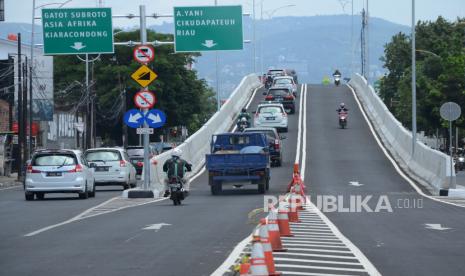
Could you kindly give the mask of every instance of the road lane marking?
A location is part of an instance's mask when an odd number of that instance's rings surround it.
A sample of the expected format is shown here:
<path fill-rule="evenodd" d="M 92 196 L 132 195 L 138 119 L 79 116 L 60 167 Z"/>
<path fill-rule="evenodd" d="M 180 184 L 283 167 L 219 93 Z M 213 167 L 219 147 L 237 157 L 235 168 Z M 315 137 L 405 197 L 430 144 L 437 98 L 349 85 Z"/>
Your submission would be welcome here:
<path fill-rule="evenodd" d="M 281 256 L 279 255 L 289 256 L 293 256 L 312 257 L 317 257 L 324 258 L 337 259 L 356 260 L 357 260 L 357 257 L 353 256 L 331 255 L 333 254 L 318 254 L 304 253 L 284 252 L 275 252 L 272 254 L 276 255 Z"/>
<path fill-rule="evenodd" d="M 252 235 L 249 235 L 243 240 L 238 244 L 236 246 L 229 256 L 223 263 L 223 264 L 214 271 L 211 275 L 212 276 L 223 276 L 224 273 L 229 269 L 231 265 L 235 263 L 236 260 L 244 250 L 244 249 L 250 241 L 252 239 Z"/>
<path fill-rule="evenodd" d="M 99 208 L 108 204 L 118 199 L 123 199 L 120 197 L 115 197 L 108 200 L 81 213 L 72 218 L 62 222 L 42 228 L 24 235 L 25 237 L 29 237 L 34 236 L 49 230 L 62 226 L 81 220 L 96 216 L 110 213 L 118 211 L 123 209 L 140 206 L 148 204 L 163 201 L 169 198 L 153 199 L 146 201 L 146 200 L 142 202 L 133 204 L 132 205 L 124 206 L 95 213 L 91 213 Z M 136 200 L 132 199 L 130 200 L 134 202 Z"/>
<path fill-rule="evenodd" d="M 16 185 L 18 186 L 13 186 L 4 188 L 0 188 L 0 191 L 13 189 L 18 188 L 22 188 L 22 185 Z"/>
<path fill-rule="evenodd" d="M 310 247 L 327 248 L 346 248 L 346 246 L 344 245 L 337 245 L 319 244 L 313 244 L 305 242 L 302 242 L 300 241 L 296 243 L 283 243 L 284 246 L 293 246 Z"/>
<path fill-rule="evenodd" d="M 416 192 L 422 196 L 430 199 L 435 201 L 463 208 L 465 205 L 462 205 L 436 198 L 436 197 L 425 194 L 407 174 L 402 171 L 397 163 L 389 153 L 384 145 L 381 141 L 376 132 L 371 121 L 370 121 L 357 96 L 354 89 L 350 85 L 346 84 L 350 89 L 361 112 L 363 116 L 369 127 L 371 133 L 380 148 L 386 157 L 391 163 L 399 175 L 410 184 L 410 185 Z"/>
<path fill-rule="evenodd" d="M 345 274 L 338 274 L 316 273 L 298 272 L 286 271 L 280 270 L 280 272 L 284 275 L 291 275 L 308 276 L 357 276 L 359 275 Z"/>
<path fill-rule="evenodd" d="M 332 261 L 328 261 L 312 259 L 297 259 L 287 258 L 275 257 L 274 260 L 283 261 L 305 262 L 312 263 L 317 263 L 332 264 L 336 264 L 352 266 L 362 266 L 357 262 L 344 262 Z"/>
<path fill-rule="evenodd" d="M 332 270 L 339 271 L 358 272 L 366 272 L 365 269 L 344 268 L 336 267 L 317 266 L 303 265 L 282 264 L 281 264 L 275 264 L 275 267 L 278 268 L 284 267 L 285 268 L 305 268 L 321 270 Z"/>
<path fill-rule="evenodd" d="M 304 93 L 306 84 L 304 84 L 301 86 L 301 90 L 299 104 L 299 111 L 298 126 L 297 145 L 296 151 L 295 164 L 299 164 L 300 160 L 301 148 L 301 140 L 302 126 L 301 128 L 302 122 L 302 115 L 303 105 Z"/>
<path fill-rule="evenodd" d="M 306 165 L 307 147 L 307 105 L 308 107 L 307 100 L 307 91 L 308 87 L 306 83 L 305 85 L 304 104 L 304 110 L 303 129 L 303 133 L 302 137 L 303 141 L 302 150 L 302 159 L 301 164 L 300 175 L 303 182 L 305 178 Z"/>

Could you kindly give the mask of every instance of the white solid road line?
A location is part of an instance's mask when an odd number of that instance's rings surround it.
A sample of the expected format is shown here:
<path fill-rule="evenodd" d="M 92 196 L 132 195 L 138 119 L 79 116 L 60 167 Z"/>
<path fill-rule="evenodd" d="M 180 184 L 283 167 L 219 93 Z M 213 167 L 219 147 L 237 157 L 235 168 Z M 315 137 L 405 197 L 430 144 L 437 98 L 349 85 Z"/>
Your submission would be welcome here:
<path fill-rule="evenodd" d="M 301 262 L 310 263 L 315 263 L 334 264 L 342 265 L 355 266 L 361 266 L 361 264 L 357 262 L 344 262 L 332 261 L 328 261 L 312 259 L 301 259 L 287 258 L 275 257 L 274 260 L 281 261 Z"/>
<path fill-rule="evenodd" d="M 280 272 L 284 275 L 288 275 L 309 276 L 357 276 L 359 275 L 345 274 L 336 274 L 318 273 L 313 273 L 301 272 L 285 271 L 281 270 L 278 272 Z"/>
<path fill-rule="evenodd" d="M 302 116 L 303 102 L 306 84 L 303 84 L 301 87 L 300 99 L 299 102 L 299 110 L 298 127 L 297 146 L 296 151 L 295 164 L 297 164 L 300 162 L 301 146 L 302 120 Z"/>
<path fill-rule="evenodd" d="M 347 85 L 351 91 L 360 110 L 363 116 L 369 127 L 371 133 L 380 148 L 386 157 L 391 163 L 400 176 L 409 183 L 412 188 L 419 194 L 424 197 L 428 198 L 435 201 L 463 208 L 465 206 L 461 205 L 455 203 L 442 200 L 426 194 L 421 190 L 411 178 L 402 171 L 397 163 L 391 156 L 384 145 L 380 140 L 374 128 L 372 123 L 369 119 L 358 98 L 353 88 L 349 85 Z"/>
<path fill-rule="evenodd" d="M 307 148 L 307 105 L 308 107 L 307 100 L 307 91 L 308 87 L 306 83 L 305 85 L 304 104 L 304 109 L 303 114 L 304 112 L 303 122 L 302 149 L 302 160 L 301 162 L 300 175 L 303 182 L 305 179 L 306 164 Z"/>
<path fill-rule="evenodd" d="M 0 191 L 13 189 L 18 188 L 22 188 L 22 186 L 20 185 L 16 186 L 8 187 L 4 188 L 0 188 Z"/>
<path fill-rule="evenodd" d="M 295 245 L 304 244 L 317 244 L 336 245 L 343 245 L 343 243 L 339 241 L 331 241 L 333 242 L 327 241 L 317 241 L 299 240 L 285 240 L 281 239 L 283 244 Z"/>
<path fill-rule="evenodd" d="M 296 251 L 313 252 L 317 252 L 334 253 L 338 253 L 342 254 L 353 255 L 353 254 L 351 251 L 347 250 L 336 250 L 318 249 L 302 248 L 298 248 L 292 247 L 294 248 L 288 248 L 288 251 Z"/>
<path fill-rule="evenodd" d="M 358 261 L 357 257 L 353 256 L 334 255 L 330 254 L 318 254 L 304 253 L 284 252 L 275 252 L 272 254 L 277 255 L 293 256 L 312 257 L 328 258 L 333 259 L 340 259 L 353 260 Z"/>
<path fill-rule="evenodd" d="M 283 245 L 296 246 L 309 247 L 313 247 L 330 248 L 346 248 L 346 246 L 344 245 L 336 245 L 318 244 L 310 244 L 300 241 L 302 242 L 296 243 L 283 243 Z"/>
<path fill-rule="evenodd" d="M 280 267 L 295 268 L 303 268 L 310 269 L 327 270 L 344 271 L 353 272 L 367 272 L 363 269 L 347 268 L 336 267 L 318 266 L 302 265 L 282 264 L 275 264 L 275 267 L 280 268 Z"/>

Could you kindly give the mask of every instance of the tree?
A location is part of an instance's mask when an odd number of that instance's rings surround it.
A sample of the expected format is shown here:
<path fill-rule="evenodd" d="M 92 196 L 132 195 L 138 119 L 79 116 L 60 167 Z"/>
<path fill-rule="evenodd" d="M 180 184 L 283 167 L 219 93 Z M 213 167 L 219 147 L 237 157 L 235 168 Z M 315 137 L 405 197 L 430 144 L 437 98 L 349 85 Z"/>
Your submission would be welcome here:
<path fill-rule="evenodd" d="M 442 128 L 444 123 L 440 117 L 439 110 L 442 103 L 449 101 L 457 102 L 460 106 L 465 106 L 465 54 L 464 50 L 465 40 L 465 32 L 460 23 L 465 19 L 458 19 L 458 22 L 449 22 L 440 16 L 435 22 L 419 22 L 416 27 L 417 84 L 417 119 L 418 129 L 430 134 L 435 133 L 437 128 Z M 399 33 L 385 46 L 384 67 L 389 70 L 388 74 L 382 78 L 380 85 L 380 96 L 391 111 L 406 127 L 411 127 L 411 39 L 407 35 Z M 465 127 L 464 119 L 458 119 L 456 126 Z M 394 98 L 395 105 L 390 104 Z"/>
<path fill-rule="evenodd" d="M 191 133 L 201 127 L 216 110 L 214 92 L 207 85 L 205 81 L 197 78 L 197 72 L 186 67 L 194 62 L 194 58 L 198 54 L 173 54 L 173 46 L 166 45 L 155 48 L 155 60 L 148 65 L 159 77 L 147 88 L 155 93 L 157 101 L 154 107 L 164 111 L 168 117 L 166 127 L 186 125 Z M 102 55 L 91 67 L 92 75 L 91 96 L 95 97 L 97 121 L 97 135 L 121 143 L 122 123 L 124 100 L 124 93 L 127 92 L 127 109 L 134 108 L 133 99 L 135 93 L 142 89 L 130 76 L 140 65 L 133 60 L 133 49 L 125 46 L 115 46 L 115 53 Z M 85 85 L 85 64 L 73 56 L 61 56 L 55 58 L 54 69 L 55 91 L 61 91 L 76 80 Z M 77 106 L 85 96 L 85 89 L 81 88 L 66 92 L 56 92 L 56 96 L 58 108 L 68 106 Z M 139 41 L 139 30 L 130 32 L 121 32 L 115 36 L 115 41 Z M 174 36 L 148 31 L 148 41 L 172 41 Z M 81 108 L 85 107 L 81 103 Z M 159 135 L 162 130 L 158 130 Z M 135 134 L 131 135 L 135 138 Z"/>

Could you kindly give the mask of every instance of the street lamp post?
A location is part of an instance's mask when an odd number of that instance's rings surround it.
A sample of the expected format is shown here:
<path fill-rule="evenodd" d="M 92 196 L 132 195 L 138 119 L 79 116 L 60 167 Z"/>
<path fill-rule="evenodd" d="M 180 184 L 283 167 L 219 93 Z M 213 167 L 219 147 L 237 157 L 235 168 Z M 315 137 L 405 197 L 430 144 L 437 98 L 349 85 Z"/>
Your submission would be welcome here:
<path fill-rule="evenodd" d="M 417 131 L 416 104 L 416 52 L 415 29 L 415 0 L 412 0 L 412 23 L 411 27 L 412 37 L 412 47 L 411 51 L 412 59 L 412 84 L 411 82 L 412 90 L 412 156 L 413 156 L 415 152 L 416 138 Z"/>

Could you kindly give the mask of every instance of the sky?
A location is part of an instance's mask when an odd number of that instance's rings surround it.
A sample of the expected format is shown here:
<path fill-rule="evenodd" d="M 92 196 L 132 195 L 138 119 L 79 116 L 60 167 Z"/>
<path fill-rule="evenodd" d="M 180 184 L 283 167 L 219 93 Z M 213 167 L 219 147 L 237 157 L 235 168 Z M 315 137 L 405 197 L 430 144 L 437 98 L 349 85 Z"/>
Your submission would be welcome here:
<path fill-rule="evenodd" d="M 263 19 L 280 16 L 309 16 L 320 15 L 351 14 L 352 0 L 216 0 L 219 5 L 242 5 L 244 13 L 253 13 L 253 2 L 255 2 L 257 20 L 263 14 Z M 88 0 L 72 0 L 63 7 L 97 7 L 100 2 L 106 7 L 111 7 L 113 15 L 124 15 L 129 13 L 138 14 L 139 5 L 146 5 L 146 14 L 172 14 L 174 6 L 206 6 L 215 4 L 215 0 Z M 411 25 L 411 0 L 357 0 L 353 0 L 354 14 L 359 14 L 368 1 L 368 9 L 371 16 L 380 18 L 403 25 Z M 416 0 L 416 20 L 434 20 L 440 15 L 452 21 L 459 17 L 465 18 L 465 0 Z M 5 22 L 20 22 L 31 23 L 32 15 L 32 0 L 5 0 Z M 116 27 L 130 27 L 138 24 L 137 19 L 114 19 L 112 24 Z M 36 7 L 49 3 L 56 3 L 65 2 L 65 0 L 36 0 Z M 170 21 L 170 19 L 148 19 L 148 25 L 162 24 L 164 20 Z M 59 7 L 55 4 L 47 6 L 47 8 Z M 36 8 L 36 12 L 40 15 L 40 8 Z M 263 13 L 260 12 L 263 5 Z M 35 23 L 40 24 L 40 20 Z"/>

